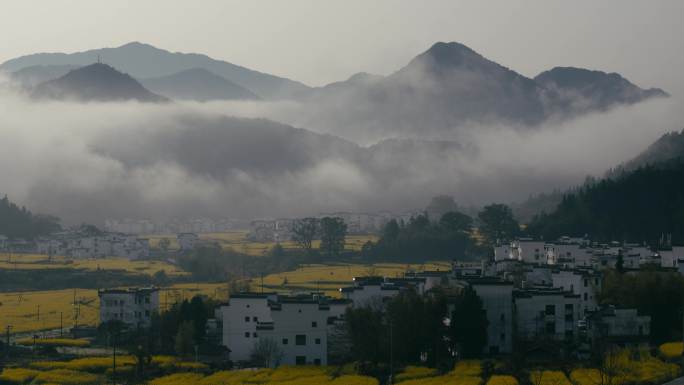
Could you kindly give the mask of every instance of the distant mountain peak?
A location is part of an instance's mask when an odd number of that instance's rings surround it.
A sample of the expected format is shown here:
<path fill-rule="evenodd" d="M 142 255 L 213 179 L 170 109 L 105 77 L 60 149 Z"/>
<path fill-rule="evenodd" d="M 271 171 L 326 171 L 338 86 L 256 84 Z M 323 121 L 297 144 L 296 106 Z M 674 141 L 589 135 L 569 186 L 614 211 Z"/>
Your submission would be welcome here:
<path fill-rule="evenodd" d="M 41 99 L 75 100 L 80 101 L 117 101 L 136 100 L 142 102 L 167 102 L 167 98 L 155 94 L 146 89 L 136 80 L 127 74 L 120 72 L 108 64 L 98 62 L 72 70 L 62 77 L 39 84 L 32 92 L 33 97 Z"/>
<path fill-rule="evenodd" d="M 657 88 L 643 89 L 632 83 L 619 74 L 574 67 L 555 67 L 538 75 L 533 79 L 542 86 L 559 93 L 560 98 L 566 98 L 592 101 L 591 107 L 604 110 L 618 104 L 633 104 L 654 97 L 669 97 L 666 92 Z M 572 103 L 577 107 L 577 101 L 571 100 L 567 103 Z"/>
<path fill-rule="evenodd" d="M 223 77 L 203 68 L 190 68 L 171 75 L 140 80 L 143 85 L 154 92 L 177 99 L 202 101 L 219 100 L 256 100 L 260 98 L 249 90 Z"/>

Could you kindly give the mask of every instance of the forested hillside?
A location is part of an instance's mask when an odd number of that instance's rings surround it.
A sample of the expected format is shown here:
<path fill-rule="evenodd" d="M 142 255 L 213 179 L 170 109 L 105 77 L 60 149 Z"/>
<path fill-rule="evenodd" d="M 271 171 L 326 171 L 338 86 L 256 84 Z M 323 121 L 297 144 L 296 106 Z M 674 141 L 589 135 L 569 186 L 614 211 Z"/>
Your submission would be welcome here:
<path fill-rule="evenodd" d="M 615 240 L 656 242 L 664 234 L 672 233 L 673 242 L 684 243 L 684 162 L 678 159 L 652 166 L 645 166 L 634 171 L 586 185 L 576 191 L 566 194 L 559 205 L 552 213 L 536 216 L 526 229 L 531 235 L 544 237 L 544 239 L 554 239 L 562 235 L 580 236 L 586 234 L 596 240 Z"/>
<path fill-rule="evenodd" d="M 24 207 L 20 207 L 13 203 L 5 195 L 0 201 L 0 235 L 4 235 L 11 238 L 32 238 L 52 232 L 56 231 L 60 229 L 59 220 L 54 217 L 34 214 Z"/>

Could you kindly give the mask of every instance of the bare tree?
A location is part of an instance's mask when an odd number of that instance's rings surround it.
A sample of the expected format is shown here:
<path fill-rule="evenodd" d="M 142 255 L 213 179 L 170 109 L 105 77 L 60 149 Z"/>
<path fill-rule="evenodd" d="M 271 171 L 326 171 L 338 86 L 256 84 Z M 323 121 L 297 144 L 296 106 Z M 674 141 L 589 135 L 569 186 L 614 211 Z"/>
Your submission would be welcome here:
<path fill-rule="evenodd" d="M 251 353 L 251 359 L 254 364 L 260 367 L 278 367 L 284 355 L 284 353 L 282 349 L 274 339 L 270 338 L 259 338 L 255 343 Z"/>

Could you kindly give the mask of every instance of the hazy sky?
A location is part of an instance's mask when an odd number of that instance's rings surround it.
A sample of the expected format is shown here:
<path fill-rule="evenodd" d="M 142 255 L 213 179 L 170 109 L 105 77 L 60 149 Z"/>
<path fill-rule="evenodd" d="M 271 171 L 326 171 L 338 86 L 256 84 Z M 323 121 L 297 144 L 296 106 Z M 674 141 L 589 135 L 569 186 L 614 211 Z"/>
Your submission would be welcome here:
<path fill-rule="evenodd" d="M 87 0 L 0 0 L 0 62 L 24 54 L 42 51 L 76 51 L 140 41 L 173 51 L 199 52 L 255 69 L 299 80 L 311 85 L 319 85 L 345 78 L 358 71 L 386 74 L 398 68 L 436 41 L 459 41 L 492 59 L 529 76 L 556 65 L 571 65 L 620 72 L 641 86 L 657 86 L 679 95 L 684 94 L 684 78 L 680 75 L 684 64 L 684 1 L 605 1 L 484 1 L 296 0 L 250 1 L 204 0 L 200 1 L 138 0 L 97 1 Z"/>

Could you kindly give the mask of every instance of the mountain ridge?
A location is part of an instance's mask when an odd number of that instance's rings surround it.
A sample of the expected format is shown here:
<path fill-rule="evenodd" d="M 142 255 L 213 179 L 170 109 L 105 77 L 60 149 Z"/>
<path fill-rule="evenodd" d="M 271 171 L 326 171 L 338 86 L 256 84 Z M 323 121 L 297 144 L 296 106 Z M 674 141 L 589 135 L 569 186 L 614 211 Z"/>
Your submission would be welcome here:
<path fill-rule="evenodd" d="M 153 93 L 146 89 L 136 80 L 129 75 L 118 71 L 109 65 L 101 63 L 95 63 L 80 68 L 71 70 L 64 76 L 38 84 L 31 92 L 31 96 L 36 99 L 71 100 L 86 102 L 103 102 L 135 100 L 141 102 L 169 102 L 168 98 Z"/>

